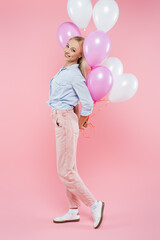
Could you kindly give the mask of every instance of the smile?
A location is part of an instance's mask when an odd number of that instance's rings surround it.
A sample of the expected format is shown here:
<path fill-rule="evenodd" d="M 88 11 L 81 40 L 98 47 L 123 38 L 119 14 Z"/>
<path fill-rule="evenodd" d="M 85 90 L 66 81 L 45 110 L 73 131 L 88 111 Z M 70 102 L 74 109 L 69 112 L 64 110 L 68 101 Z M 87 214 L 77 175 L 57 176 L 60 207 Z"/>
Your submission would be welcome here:
<path fill-rule="evenodd" d="M 65 53 L 65 57 L 69 58 L 70 56 L 66 54 Z"/>

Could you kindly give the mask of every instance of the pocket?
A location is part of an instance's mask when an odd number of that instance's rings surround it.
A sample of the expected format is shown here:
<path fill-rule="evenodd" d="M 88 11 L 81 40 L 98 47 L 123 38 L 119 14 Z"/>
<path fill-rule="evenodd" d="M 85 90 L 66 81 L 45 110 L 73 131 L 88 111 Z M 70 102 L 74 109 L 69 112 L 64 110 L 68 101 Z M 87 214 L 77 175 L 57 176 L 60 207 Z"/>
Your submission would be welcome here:
<path fill-rule="evenodd" d="M 63 126 L 63 122 L 62 118 L 58 117 L 57 117 L 55 121 L 57 127 L 62 128 Z"/>

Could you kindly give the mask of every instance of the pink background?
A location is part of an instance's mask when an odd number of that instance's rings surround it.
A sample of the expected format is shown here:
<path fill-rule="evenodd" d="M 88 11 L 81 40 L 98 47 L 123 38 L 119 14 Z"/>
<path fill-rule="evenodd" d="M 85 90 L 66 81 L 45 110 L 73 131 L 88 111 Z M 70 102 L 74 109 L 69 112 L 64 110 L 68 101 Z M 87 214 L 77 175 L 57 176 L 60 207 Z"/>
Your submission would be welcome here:
<path fill-rule="evenodd" d="M 159 239 L 160 235 L 158 227 L 160 218 L 160 176 L 159 172 L 160 164 L 160 104 L 159 57 L 158 53 L 160 38 L 159 26 L 160 18 L 160 2 L 156 0 L 151 1 L 125 0 L 117 0 L 120 12 L 118 21 L 108 33 L 111 40 L 111 51 L 109 56 L 118 57 L 124 65 L 124 72 L 134 74 L 139 82 L 139 87 L 135 96 L 130 100 L 120 103 L 110 103 L 97 112 L 92 119 L 94 130 L 89 138 L 83 136 L 81 131 L 77 151 L 77 164 L 80 176 L 97 199 L 105 202 L 104 217 L 101 227 L 95 231 L 93 227 L 93 222 L 90 211 L 83 203 L 79 210 L 81 218 L 79 223 L 56 224 L 51 221 L 54 217 L 62 215 L 69 210 L 64 188 L 58 177 L 56 170 L 56 154 L 54 128 L 50 114 L 50 109 L 47 104 L 50 80 L 57 72 L 64 63 L 63 51 L 58 43 L 56 34 L 60 24 L 67 21 L 71 21 L 67 12 L 67 0 L 53 1 L 49 0 L 43 1 L 0 1 L 0 26 L 1 32 L 0 43 L 0 64 L 1 68 L 0 75 L 1 85 L 0 89 L 1 119 L 0 129 L 1 141 L 0 159 L 1 163 L 0 171 L 0 190 L 1 194 L 0 203 L 0 239 L 30 240 L 35 239 L 52 239 L 58 237 L 58 239 L 80 239 L 84 237 L 92 239 L 123 240 Z M 96 29 L 92 18 L 85 33 L 81 28 L 83 37 Z M 97 1 L 92 0 L 93 7 Z"/>

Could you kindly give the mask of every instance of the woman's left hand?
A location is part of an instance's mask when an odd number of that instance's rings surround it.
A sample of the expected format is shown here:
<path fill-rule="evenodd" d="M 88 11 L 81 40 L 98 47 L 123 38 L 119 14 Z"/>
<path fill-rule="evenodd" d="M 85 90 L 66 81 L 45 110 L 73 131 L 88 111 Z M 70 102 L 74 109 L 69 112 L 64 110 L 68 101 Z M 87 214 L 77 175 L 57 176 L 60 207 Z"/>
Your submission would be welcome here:
<path fill-rule="evenodd" d="M 83 125 L 86 129 L 89 123 L 87 120 Z"/>
<path fill-rule="evenodd" d="M 83 125 L 79 123 L 79 129 L 86 129 L 88 124 L 88 121 L 86 121 Z"/>

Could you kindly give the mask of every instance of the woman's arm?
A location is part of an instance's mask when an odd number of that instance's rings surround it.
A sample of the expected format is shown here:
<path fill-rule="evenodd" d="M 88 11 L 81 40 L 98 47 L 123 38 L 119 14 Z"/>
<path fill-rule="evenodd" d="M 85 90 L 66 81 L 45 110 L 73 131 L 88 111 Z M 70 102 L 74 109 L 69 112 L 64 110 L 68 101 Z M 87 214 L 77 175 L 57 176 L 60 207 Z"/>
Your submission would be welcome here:
<path fill-rule="evenodd" d="M 87 86 L 84 78 L 80 75 L 75 74 L 74 79 L 72 82 L 72 86 L 78 96 L 80 101 L 82 105 L 81 113 L 80 111 L 78 114 L 79 119 L 80 117 L 80 122 L 83 123 L 87 120 L 84 118 L 87 117 L 92 113 L 94 102 L 90 94 L 89 90 Z M 78 107 L 80 106 L 75 106 L 75 108 Z M 76 109 L 75 110 L 76 112 Z"/>
<path fill-rule="evenodd" d="M 89 116 L 81 116 L 80 113 L 80 104 L 77 104 L 77 105 L 73 107 L 73 109 L 75 113 L 78 117 L 79 121 L 79 128 L 82 129 L 85 127 L 86 128 L 88 124 L 88 120 L 87 122 Z"/>
<path fill-rule="evenodd" d="M 80 102 L 81 102 L 82 106 L 81 112 L 80 112 L 78 104 L 75 107 L 75 113 L 77 114 L 79 121 L 79 128 L 82 129 L 87 127 L 88 123 L 89 115 L 92 113 L 94 102 L 89 91 L 88 87 L 87 87 L 85 78 L 81 75 L 76 74 L 77 75 L 73 76 L 74 78 L 74 80 L 72 82 L 72 86 L 74 89 L 79 98 Z"/>
<path fill-rule="evenodd" d="M 80 115 L 79 120 L 79 128 L 82 129 L 87 128 L 88 122 L 88 120 L 89 116 L 84 116 Z"/>

